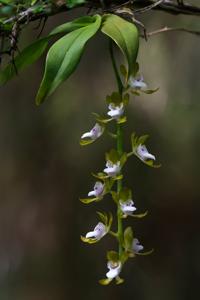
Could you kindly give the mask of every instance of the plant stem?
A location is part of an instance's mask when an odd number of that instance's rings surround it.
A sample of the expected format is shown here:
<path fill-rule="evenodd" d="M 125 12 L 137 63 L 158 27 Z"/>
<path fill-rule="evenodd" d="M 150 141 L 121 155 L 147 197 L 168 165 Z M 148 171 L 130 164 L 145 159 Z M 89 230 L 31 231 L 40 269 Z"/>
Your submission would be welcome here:
<path fill-rule="evenodd" d="M 116 79 L 118 87 L 119 92 L 122 96 L 123 90 L 123 85 L 121 81 L 121 80 L 117 67 L 116 62 L 114 57 L 113 48 L 113 43 L 111 39 L 109 39 L 109 48 L 111 60 L 112 64 Z"/>
<path fill-rule="evenodd" d="M 121 99 L 122 97 L 124 88 L 118 71 L 117 66 L 114 55 L 113 50 L 113 44 L 112 40 L 109 40 L 109 45 L 110 55 L 112 63 L 113 68 L 115 75 L 118 87 L 119 94 L 121 95 Z M 117 235 L 119 243 L 119 258 L 120 258 L 123 252 L 123 245 L 122 247 L 123 241 L 123 226 L 121 216 L 121 211 L 119 203 L 118 202 L 117 209 L 117 227 L 118 225 Z M 116 131 L 117 139 L 117 150 L 120 158 L 122 156 L 123 152 L 123 131 L 121 123 L 116 125 L 117 133 Z M 117 194 L 118 192 L 118 195 L 122 188 L 122 180 L 118 180 L 117 183 Z"/>
<path fill-rule="evenodd" d="M 123 226 L 121 216 L 121 211 L 119 203 L 118 202 L 117 215 L 118 231 L 119 249 L 119 257 L 120 257 L 123 251 L 122 245 L 123 241 Z M 122 126 L 121 124 L 117 124 L 117 150 L 119 155 L 121 156 L 123 152 L 123 135 Z M 117 191 L 119 195 L 120 190 L 121 192 L 122 186 L 122 180 L 118 180 L 117 183 Z"/>

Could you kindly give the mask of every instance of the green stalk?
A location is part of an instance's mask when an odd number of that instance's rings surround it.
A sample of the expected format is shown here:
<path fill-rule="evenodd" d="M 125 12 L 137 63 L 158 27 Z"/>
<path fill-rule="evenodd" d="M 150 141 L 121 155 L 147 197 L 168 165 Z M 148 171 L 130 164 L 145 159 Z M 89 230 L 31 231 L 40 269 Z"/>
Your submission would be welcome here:
<path fill-rule="evenodd" d="M 118 202 L 117 215 L 118 231 L 119 249 L 119 257 L 120 257 L 123 251 L 122 242 L 123 244 L 123 226 L 121 216 L 121 211 L 119 203 Z M 117 124 L 117 150 L 119 155 L 121 156 L 123 152 L 123 133 L 122 126 L 121 124 Z M 122 180 L 118 180 L 117 183 L 117 190 L 118 194 L 121 190 L 122 188 Z"/>
<path fill-rule="evenodd" d="M 119 94 L 120 94 L 122 98 L 123 92 L 123 85 L 118 71 L 116 62 L 114 57 L 113 48 L 113 44 L 112 40 L 108 41 L 110 42 L 109 46 L 110 54 L 111 59 L 113 68 L 115 75 L 118 87 Z M 123 241 L 123 225 L 122 223 L 120 206 L 118 203 L 117 210 L 117 227 L 118 225 L 117 235 L 119 243 L 119 256 L 120 258 L 123 252 L 123 245 L 122 247 Z M 121 123 L 116 125 L 117 137 L 117 150 L 120 157 L 123 153 L 123 131 Z M 117 193 L 119 193 L 121 191 L 122 187 L 122 180 L 118 180 L 117 183 Z"/>
<path fill-rule="evenodd" d="M 118 90 L 121 95 L 122 95 L 123 91 L 123 85 L 118 71 L 116 63 L 114 56 L 113 49 L 113 43 L 111 39 L 109 39 L 109 48 L 111 60 L 112 64 L 116 79 L 118 87 Z"/>

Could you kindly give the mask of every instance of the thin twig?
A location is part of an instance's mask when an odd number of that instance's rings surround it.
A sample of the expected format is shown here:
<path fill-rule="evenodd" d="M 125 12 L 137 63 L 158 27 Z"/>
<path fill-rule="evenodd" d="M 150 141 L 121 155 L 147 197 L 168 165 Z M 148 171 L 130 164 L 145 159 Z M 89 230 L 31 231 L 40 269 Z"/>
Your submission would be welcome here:
<path fill-rule="evenodd" d="M 148 11 L 151 10 L 164 2 L 166 0 L 160 0 L 156 2 L 143 8 L 136 10 L 134 10 L 134 13 L 143 13 Z"/>
<path fill-rule="evenodd" d="M 192 30 L 184 28 L 175 28 L 164 26 L 166 27 L 161 28 L 151 32 L 149 32 L 145 35 L 147 35 L 147 37 L 151 37 L 151 36 L 167 32 L 175 31 L 179 31 L 188 33 L 193 34 L 199 36 L 200 36 L 200 31 Z M 141 36 L 144 37 L 144 35 Z"/>
<path fill-rule="evenodd" d="M 110 11 L 114 12 L 121 7 L 129 6 L 133 13 L 142 13 L 150 10 L 154 10 L 154 9 L 173 14 L 180 14 L 193 15 L 200 16 L 200 7 L 184 3 L 184 5 L 179 5 L 179 4 L 169 0 L 162 1 L 160 0 L 156 2 L 152 0 L 136 0 L 134 1 L 122 1 L 117 3 L 117 5 L 115 1 L 110 1 L 108 6 L 106 7 L 106 11 L 110 12 Z M 19 12 L 18 14 L 9 18 L 4 21 L 4 24 L 11 24 L 16 21 L 21 24 L 25 24 L 29 19 L 29 22 L 33 21 L 38 20 L 42 17 L 47 16 L 52 16 L 64 12 L 72 10 L 65 5 L 58 7 L 52 7 L 48 6 L 44 7 L 42 12 L 35 12 L 33 8 L 28 8 L 27 10 Z M 91 8 L 96 10 L 100 8 L 100 3 L 99 5 L 97 1 L 89 0 L 85 3 L 81 4 L 77 7 Z"/>
<path fill-rule="evenodd" d="M 37 36 L 38 39 L 41 35 L 45 27 L 48 17 L 46 15 L 43 19 L 43 22 L 40 30 Z"/>

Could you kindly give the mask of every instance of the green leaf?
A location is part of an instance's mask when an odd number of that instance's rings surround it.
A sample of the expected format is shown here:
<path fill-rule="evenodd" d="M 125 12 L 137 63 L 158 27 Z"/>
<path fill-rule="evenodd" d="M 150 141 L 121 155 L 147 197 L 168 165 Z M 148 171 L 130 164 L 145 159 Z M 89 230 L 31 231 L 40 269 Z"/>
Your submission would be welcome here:
<path fill-rule="evenodd" d="M 116 139 L 117 139 L 117 134 L 111 132 L 107 130 L 107 133 L 111 138 Z"/>
<path fill-rule="evenodd" d="M 159 168 L 163 165 L 159 164 L 154 164 L 154 161 L 152 160 L 147 160 L 145 161 L 140 159 L 142 162 L 148 166 L 157 169 L 155 168 Z"/>
<path fill-rule="evenodd" d="M 100 239 L 88 238 L 87 238 L 83 236 L 81 236 L 81 240 L 86 243 L 93 244 L 98 242 L 99 240 Z"/>
<path fill-rule="evenodd" d="M 102 117 L 98 114 L 96 113 L 92 113 L 95 117 L 96 121 L 100 123 L 101 125 L 101 122 L 103 126 L 104 125 L 108 123 L 114 119 L 112 118 L 106 118 Z"/>
<path fill-rule="evenodd" d="M 121 65 L 120 66 L 120 71 L 122 75 L 126 78 L 127 76 L 127 72 L 126 68 L 123 64 Z"/>
<path fill-rule="evenodd" d="M 103 212 L 97 212 L 98 215 L 100 219 L 104 224 L 107 228 L 107 231 L 109 231 L 111 227 L 113 219 L 112 213 L 108 212 L 110 213 L 107 214 Z"/>
<path fill-rule="evenodd" d="M 81 139 L 80 141 L 80 145 L 83 146 L 85 146 L 91 144 L 97 140 L 95 139 Z"/>
<path fill-rule="evenodd" d="M 105 278 L 107 279 L 103 279 L 99 280 L 99 283 L 102 285 L 108 285 L 112 280 L 113 279 Z"/>
<path fill-rule="evenodd" d="M 70 22 L 61 25 L 57 27 L 46 37 L 39 39 L 35 42 L 30 45 L 23 50 L 22 50 L 20 54 L 15 57 L 15 64 L 16 68 L 15 70 L 15 68 L 12 62 L 7 65 L 0 73 L 0 84 L 4 84 L 11 79 L 16 75 L 16 70 L 17 69 L 18 72 L 21 71 L 39 59 L 46 49 L 48 45 L 49 40 L 54 37 L 61 34 L 70 32 L 77 29 L 87 26 L 94 23 L 95 19 L 94 17 L 82 17 Z"/>
<path fill-rule="evenodd" d="M 130 95 L 127 93 L 126 93 L 123 98 L 123 103 L 126 105 L 129 103 Z"/>
<path fill-rule="evenodd" d="M 138 145 L 141 145 L 139 144 L 143 145 L 149 137 L 149 135 L 145 134 L 147 135 L 144 135 L 138 138 Z"/>
<path fill-rule="evenodd" d="M 58 40 L 50 49 L 47 55 L 45 71 L 44 76 L 37 95 L 36 102 L 39 106 L 45 99 L 53 93 L 57 87 L 71 75 L 77 66 L 79 62 L 85 47 L 86 42 L 96 33 L 99 28 L 101 24 L 101 17 L 97 14 L 95 22 L 89 25 L 79 29 L 75 30 Z"/>
<path fill-rule="evenodd" d="M 119 201 L 118 196 L 117 192 L 113 191 L 111 191 L 111 193 L 112 197 L 116 204 L 117 202 L 118 204 L 118 199 Z"/>
<path fill-rule="evenodd" d="M 144 160 L 138 155 L 137 151 L 137 147 L 140 145 L 144 145 L 144 144 L 149 136 L 148 135 L 144 135 L 140 137 L 137 137 L 135 133 L 132 133 L 131 136 L 131 142 L 132 148 L 132 152 L 127 155 L 128 157 L 133 154 L 139 158 L 143 163 L 150 167 L 155 168 L 160 168 L 161 166 L 161 164 L 154 164 L 154 161 L 150 159 L 151 160 Z"/>
<path fill-rule="evenodd" d="M 114 279 L 116 280 L 116 284 L 118 285 L 123 283 L 124 281 L 124 279 L 123 279 L 118 276 Z"/>
<path fill-rule="evenodd" d="M 113 218 L 112 213 L 109 213 L 108 222 L 108 223 L 106 224 L 108 228 L 108 232 L 110 230 L 113 220 Z"/>
<path fill-rule="evenodd" d="M 96 178 L 105 181 L 103 180 L 110 178 L 106 175 L 104 174 L 106 173 L 100 172 L 96 174 L 94 173 L 92 173 L 92 177 L 93 176 Z"/>
<path fill-rule="evenodd" d="M 140 92 L 136 90 L 131 90 L 131 92 L 133 95 L 140 96 Z"/>
<path fill-rule="evenodd" d="M 120 257 L 120 261 L 124 264 L 130 256 L 130 253 L 124 252 L 123 252 Z"/>
<path fill-rule="evenodd" d="M 108 104 L 113 103 L 116 105 L 116 106 L 121 104 L 122 102 L 122 97 L 120 93 L 118 92 L 114 92 L 110 95 L 107 95 L 106 100 L 106 101 Z"/>
<path fill-rule="evenodd" d="M 136 214 L 132 214 L 131 216 L 137 218 L 141 218 L 145 217 L 148 213 L 148 211 L 143 212 L 145 213 Z"/>
<path fill-rule="evenodd" d="M 124 232 L 124 247 L 126 250 L 127 251 L 132 251 L 133 236 L 133 232 L 131 227 L 127 227 Z"/>
<path fill-rule="evenodd" d="M 127 117 L 125 116 L 123 116 L 118 119 L 117 120 L 117 124 L 122 124 L 126 122 L 127 121 Z"/>
<path fill-rule="evenodd" d="M 124 152 L 120 159 L 120 163 L 121 167 L 123 167 L 127 160 L 127 153 Z"/>
<path fill-rule="evenodd" d="M 119 194 L 119 198 L 122 202 L 126 202 L 127 200 L 132 199 L 132 192 L 129 188 L 125 187 L 124 187 L 120 190 Z"/>
<path fill-rule="evenodd" d="M 118 175 L 112 178 L 115 180 L 119 180 L 123 179 L 123 175 L 121 174 Z"/>
<path fill-rule="evenodd" d="M 146 256 L 152 254 L 154 251 L 154 249 L 149 250 L 151 251 L 140 252 L 136 253 L 137 255 L 142 256 Z"/>
<path fill-rule="evenodd" d="M 117 252 L 115 251 L 108 251 L 107 254 L 107 259 L 108 261 L 117 262 L 119 261 L 119 256 Z"/>
<path fill-rule="evenodd" d="M 100 172 L 96 174 L 92 173 L 92 177 L 93 176 L 98 179 L 105 181 L 105 180 L 109 179 L 109 176 L 104 173 Z M 123 179 L 123 175 L 121 174 L 118 175 L 114 177 L 112 177 L 113 182 L 114 181 L 117 180 L 119 180 Z"/>
<path fill-rule="evenodd" d="M 65 1 L 67 2 L 67 7 L 72 8 L 79 5 L 84 3 L 86 1 L 84 0 L 69 0 Z"/>
<path fill-rule="evenodd" d="M 116 163 L 119 161 L 120 161 L 120 157 L 116 149 L 112 149 L 107 153 L 106 154 L 106 161 L 110 161 L 115 164 Z"/>
<path fill-rule="evenodd" d="M 102 199 L 96 197 L 94 198 L 88 198 L 80 199 L 81 202 L 85 204 L 89 204 L 93 202 L 96 202 Z"/>
<path fill-rule="evenodd" d="M 18 72 L 19 71 L 22 70 L 28 66 L 32 64 L 42 55 L 46 48 L 48 44 L 48 42 L 47 38 L 45 39 L 41 39 L 24 49 L 15 59 L 15 67 L 12 62 L 7 65 L 0 73 L 0 85 L 4 84 L 9 80 L 13 78 L 16 74 L 16 68 Z"/>
<path fill-rule="evenodd" d="M 143 93 L 148 94 L 152 94 L 158 91 L 159 89 L 160 88 L 157 88 L 153 89 L 141 90 Z"/>
<path fill-rule="evenodd" d="M 84 16 L 79 18 L 78 18 L 70 22 L 65 23 L 60 25 L 52 30 L 48 36 L 46 37 L 49 38 L 58 34 L 71 32 L 72 31 L 92 24 L 96 21 L 96 16 Z"/>
<path fill-rule="evenodd" d="M 116 15 L 110 14 L 106 14 L 108 15 L 104 15 L 103 20 L 101 31 L 112 39 L 118 46 L 124 55 L 127 61 L 128 65 L 128 71 L 126 80 L 127 79 L 128 80 L 133 71 L 136 61 L 138 52 L 139 44 L 139 36 L 138 31 L 136 27 L 133 23 L 131 23 Z"/>
<path fill-rule="evenodd" d="M 134 78 L 137 74 L 139 70 L 139 63 L 137 62 L 135 62 L 133 69 L 133 76 Z"/>
<path fill-rule="evenodd" d="M 102 222 L 106 225 L 108 224 L 108 217 L 106 213 L 102 212 L 97 212 L 98 215 Z"/>
<path fill-rule="evenodd" d="M 114 182 L 113 178 L 109 178 L 104 180 L 105 186 L 105 191 L 106 193 L 110 192 L 111 189 L 114 183 Z"/>

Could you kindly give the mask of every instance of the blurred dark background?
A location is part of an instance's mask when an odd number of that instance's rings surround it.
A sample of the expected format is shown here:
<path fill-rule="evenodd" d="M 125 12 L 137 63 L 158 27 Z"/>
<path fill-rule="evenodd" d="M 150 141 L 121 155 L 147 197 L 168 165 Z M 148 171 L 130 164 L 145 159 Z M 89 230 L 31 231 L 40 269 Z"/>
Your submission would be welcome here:
<path fill-rule="evenodd" d="M 43 105 L 36 107 L 34 100 L 43 72 L 44 64 L 44 57 L 35 65 L 22 73 L 0 90 L 0 289 L 0 300 L 30 300 L 97 299 L 184 300 L 198 297 L 198 287 L 200 271 L 199 200 L 200 186 L 199 181 L 200 129 L 200 75 L 200 39 L 196 36 L 184 33 L 176 32 L 154 36 L 147 41 L 141 40 L 139 59 L 140 67 L 146 81 L 151 88 L 161 87 L 156 94 L 143 96 L 131 99 L 126 130 L 126 143 L 128 147 L 130 132 L 135 131 L 139 134 L 150 133 L 148 148 L 162 164 L 162 169 L 150 169 L 133 157 L 125 169 L 127 185 L 133 187 L 134 200 L 139 212 L 148 209 L 149 215 L 141 220 L 127 220 L 133 227 L 136 235 L 147 250 L 155 247 L 155 252 L 150 256 L 135 259 L 125 266 L 122 275 L 125 280 L 125 285 L 103 287 L 98 284 L 98 279 L 105 277 L 106 269 L 105 251 L 116 246 L 109 237 L 104 238 L 101 242 L 93 246 L 83 244 L 78 237 L 93 228 L 97 222 L 96 210 L 113 209 L 113 204 L 105 200 L 99 204 L 87 206 L 79 202 L 79 197 L 85 197 L 95 184 L 90 172 L 101 171 L 105 164 L 104 154 L 113 144 L 106 135 L 92 145 L 81 149 L 79 142 L 80 135 L 92 128 L 94 121 L 91 112 L 106 113 L 105 96 L 116 89 L 108 53 L 108 41 L 100 34 L 90 42 L 75 74 Z M 199 17 L 172 16 L 156 12 L 151 12 L 140 18 L 150 31 L 166 25 L 200 29 Z M 69 13 L 53 17 L 48 20 L 44 33 L 48 33 L 54 26 L 72 19 L 74 15 Z M 32 24 L 22 37 L 21 48 L 35 39 L 38 33 Z M 85 11 L 77 10 L 75 15 L 79 16 Z"/>

